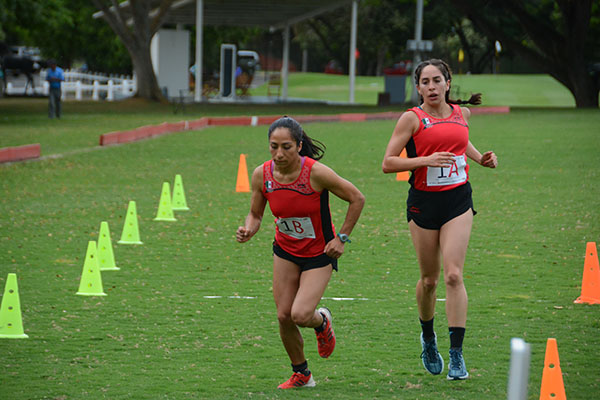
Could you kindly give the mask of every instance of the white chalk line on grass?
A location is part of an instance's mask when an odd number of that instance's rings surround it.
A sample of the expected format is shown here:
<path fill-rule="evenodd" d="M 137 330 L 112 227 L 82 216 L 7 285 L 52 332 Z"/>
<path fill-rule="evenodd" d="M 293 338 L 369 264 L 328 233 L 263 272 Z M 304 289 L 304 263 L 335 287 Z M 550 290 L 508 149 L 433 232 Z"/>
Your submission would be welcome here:
<path fill-rule="evenodd" d="M 258 299 L 258 296 L 228 296 L 210 295 L 206 295 L 202 297 L 208 299 L 222 299 L 226 298 L 231 299 Z M 362 298 L 340 297 L 323 297 L 322 300 L 345 301 L 365 301 L 370 300 L 367 298 Z"/>
<path fill-rule="evenodd" d="M 232 296 L 208 295 L 206 295 L 202 298 L 211 299 L 221 299 L 225 298 L 232 299 L 258 299 L 258 296 L 238 296 L 240 295 Z M 363 298 L 341 297 L 323 297 L 322 300 L 345 301 L 366 301 L 371 300 L 368 298 Z M 445 297 L 440 299 L 436 299 L 436 301 L 443 302 L 446 301 Z"/>

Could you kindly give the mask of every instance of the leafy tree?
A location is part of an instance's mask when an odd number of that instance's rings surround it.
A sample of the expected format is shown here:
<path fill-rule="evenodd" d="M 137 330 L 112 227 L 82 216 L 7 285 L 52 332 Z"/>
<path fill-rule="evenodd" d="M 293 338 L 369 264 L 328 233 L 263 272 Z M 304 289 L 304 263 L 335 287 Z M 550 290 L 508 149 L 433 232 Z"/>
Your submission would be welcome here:
<path fill-rule="evenodd" d="M 506 47 L 538 69 L 549 74 L 569 89 L 574 96 L 577 107 L 598 107 L 598 97 L 600 89 L 599 73 L 597 64 L 600 59 L 600 41 L 598 40 L 600 27 L 600 5 L 592 0 L 489 0 L 476 2 L 468 0 L 449 0 L 469 18 L 477 28 L 491 39 L 498 39 Z"/>
<path fill-rule="evenodd" d="M 168 11 L 175 0 L 161 0 L 157 8 L 158 12 L 151 17 L 152 5 L 150 1 L 142 0 L 132 0 L 128 2 L 130 14 L 126 14 L 120 7 L 117 0 L 110 0 L 112 7 L 104 0 L 93 0 L 94 5 L 103 12 L 103 17 L 108 24 L 121 40 L 131 57 L 132 63 L 137 75 L 138 89 L 137 96 L 148 99 L 164 101 L 164 97 L 159 87 L 157 79 L 152 66 L 150 47 L 152 37 L 156 33 L 163 23 Z M 128 24 L 130 15 L 132 24 Z"/>
<path fill-rule="evenodd" d="M 110 73 L 131 74 L 131 61 L 123 44 L 104 21 L 93 19 L 92 15 L 97 9 L 86 0 L 0 0 L 0 41 L 4 41 L 8 45 L 23 45 L 39 47 L 44 57 L 56 59 L 62 67 L 71 68 L 76 62 L 81 61 L 86 62 L 90 70 Z"/>

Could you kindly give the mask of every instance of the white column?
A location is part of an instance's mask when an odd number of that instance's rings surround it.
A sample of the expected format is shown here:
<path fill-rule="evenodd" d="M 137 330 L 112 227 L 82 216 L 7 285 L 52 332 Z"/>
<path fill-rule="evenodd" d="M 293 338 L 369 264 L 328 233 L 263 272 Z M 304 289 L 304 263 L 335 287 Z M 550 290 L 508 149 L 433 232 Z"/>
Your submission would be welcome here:
<path fill-rule="evenodd" d="M 281 72 L 282 94 L 282 99 L 286 102 L 288 95 L 288 81 L 289 59 L 289 55 L 290 33 L 290 26 L 286 25 L 283 32 L 283 60 Z"/>
<path fill-rule="evenodd" d="M 350 53 L 349 62 L 349 102 L 354 104 L 355 100 L 355 86 L 356 64 L 356 53 L 357 31 L 357 11 L 358 1 L 354 0 L 352 4 L 351 23 Z"/>
<path fill-rule="evenodd" d="M 196 42 L 195 73 L 195 93 L 194 98 L 195 102 L 200 102 L 202 98 L 202 88 L 203 84 L 202 79 L 203 47 L 203 0 L 196 0 Z"/>
<path fill-rule="evenodd" d="M 99 82 L 96 80 L 95 79 L 93 83 L 92 100 L 96 100 L 95 101 L 99 99 Z"/>
<path fill-rule="evenodd" d="M 517 338 L 511 338 L 511 355 L 509 375 L 508 386 L 508 393 L 507 400 L 527 400 L 531 351 L 530 344 L 526 343 L 523 339 Z"/>
<path fill-rule="evenodd" d="M 416 14 L 415 23 L 415 40 L 417 44 L 417 48 L 415 51 L 413 59 L 413 75 L 412 73 L 409 80 L 411 87 L 411 101 L 413 104 L 417 104 L 419 100 L 419 97 L 412 78 L 414 75 L 414 71 L 422 60 L 419 48 L 422 37 L 423 13 L 423 0 L 417 0 Z"/>
<path fill-rule="evenodd" d="M 80 80 L 77 80 L 75 84 L 75 96 L 76 100 L 82 100 L 82 84 Z"/>
<path fill-rule="evenodd" d="M 106 100 L 109 101 L 113 101 L 114 99 L 114 84 L 112 79 L 111 78 L 108 82 L 107 92 L 107 96 Z"/>

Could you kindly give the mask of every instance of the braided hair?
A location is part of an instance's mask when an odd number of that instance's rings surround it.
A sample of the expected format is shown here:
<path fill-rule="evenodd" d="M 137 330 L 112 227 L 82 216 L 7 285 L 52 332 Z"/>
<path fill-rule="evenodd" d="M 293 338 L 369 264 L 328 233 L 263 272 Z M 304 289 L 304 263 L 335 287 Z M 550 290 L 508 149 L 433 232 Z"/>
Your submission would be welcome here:
<path fill-rule="evenodd" d="M 415 85 L 419 85 L 419 82 L 422 71 L 426 66 L 431 65 L 437 68 L 442 74 L 446 80 L 451 82 L 452 76 L 451 70 L 447 63 L 442 60 L 438 59 L 430 59 L 424 61 L 419 64 L 415 70 L 414 77 Z M 449 98 L 450 88 L 445 94 L 445 99 L 447 103 L 452 104 L 468 104 L 477 105 L 481 104 L 481 93 L 476 93 L 471 95 L 471 97 L 467 100 L 456 99 L 456 100 Z M 423 99 L 420 95 L 420 102 L 423 103 Z"/>
<path fill-rule="evenodd" d="M 310 138 L 304 131 L 301 125 L 294 119 L 287 116 L 283 116 L 272 123 L 269 128 L 268 133 L 269 140 L 273 131 L 278 128 L 287 128 L 290 132 L 292 137 L 298 146 L 302 143 L 302 147 L 299 154 L 302 156 L 306 156 L 319 161 L 324 155 L 326 147 L 323 143 L 315 139 Z"/>

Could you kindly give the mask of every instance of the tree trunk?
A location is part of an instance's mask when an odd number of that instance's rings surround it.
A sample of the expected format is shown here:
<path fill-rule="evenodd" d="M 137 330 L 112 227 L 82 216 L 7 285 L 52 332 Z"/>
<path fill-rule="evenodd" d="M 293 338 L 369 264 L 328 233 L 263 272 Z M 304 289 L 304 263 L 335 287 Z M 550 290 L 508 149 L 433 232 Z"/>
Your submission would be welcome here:
<path fill-rule="evenodd" d="M 153 69 L 150 51 L 150 47 L 152 38 L 162 24 L 167 13 L 175 0 L 161 0 L 157 13 L 152 17 L 150 16 L 151 6 L 150 2 L 145 0 L 129 0 L 128 9 L 133 23 L 131 28 L 127 23 L 128 17 L 121 8 L 116 0 L 111 0 L 112 9 L 102 0 L 93 0 L 94 4 L 103 12 L 103 17 L 121 40 L 129 52 L 137 79 L 137 92 L 135 96 L 155 101 L 166 101 L 160 89 Z"/>
<path fill-rule="evenodd" d="M 158 101 L 164 101 L 166 100 L 159 86 L 152 64 L 150 50 L 149 46 L 145 49 L 141 49 L 130 53 L 134 69 L 137 79 L 137 90 L 136 97 L 138 97 Z"/>

